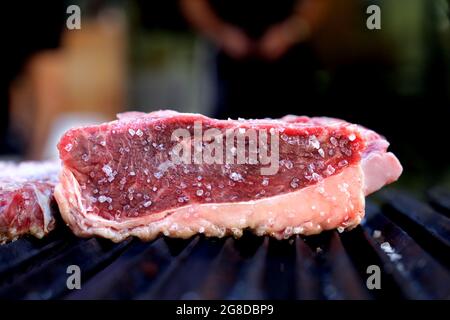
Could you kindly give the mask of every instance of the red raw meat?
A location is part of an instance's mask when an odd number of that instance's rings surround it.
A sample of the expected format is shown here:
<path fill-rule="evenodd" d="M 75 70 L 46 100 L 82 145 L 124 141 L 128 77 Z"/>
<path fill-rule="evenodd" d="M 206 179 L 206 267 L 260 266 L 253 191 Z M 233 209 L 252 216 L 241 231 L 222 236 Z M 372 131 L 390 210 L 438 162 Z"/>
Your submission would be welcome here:
<path fill-rule="evenodd" d="M 69 130 L 61 139 L 58 146 L 63 166 L 60 181 L 54 192 L 63 218 L 78 236 L 102 236 L 118 242 L 132 235 L 149 241 L 160 234 L 185 238 L 197 233 L 220 237 L 229 234 L 240 237 L 243 229 L 249 228 L 259 235 L 267 234 L 279 238 L 287 238 L 294 234 L 315 234 L 324 230 L 337 228 L 341 230 L 359 225 L 364 213 L 365 196 L 394 181 L 400 176 L 402 168 L 396 157 L 387 151 L 388 142 L 374 132 L 338 119 L 288 116 L 278 120 L 216 120 L 197 114 L 184 114 L 171 111 L 160 111 L 147 114 L 132 112 L 119 115 L 119 120 L 108 123 Z M 249 140 L 245 140 L 244 164 L 230 163 L 174 163 L 172 156 L 177 145 L 186 147 L 193 153 L 210 151 L 206 140 L 199 144 L 193 139 L 173 139 L 172 135 L 177 128 L 194 135 L 196 123 L 201 123 L 202 134 L 214 129 L 210 135 L 226 137 L 227 130 L 242 136 L 255 130 L 267 131 L 265 144 L 259 140 L 256 158 L 262 161 L 249 161 L 255 152 Z M 270 166 L 261 160 L 262 151 L 274 151 L 275 142 L 270 139 L 278 136 L 279 146 L 278 170 L 272 175 L 263 174 L 261 169 Z M 237 153 L 229 148 L 225 140 L 219 142 L 225 152 Z M 218 148 L 212 155 L 221 154 Z"/>
<path fill-rule="evenodd" d="M 25 162 L 17 164 L 10 162 L 2 162 L 0 165 L 0 243 L 12 241 L 25 234 L 30 234 L 40 239 L 54 229 L 55 221 L 52 206 L 54 202 L 53 194 L 55 186 L 58 180 L 58 175 L 60 167 L 59 163 L 51 162 Z"/>

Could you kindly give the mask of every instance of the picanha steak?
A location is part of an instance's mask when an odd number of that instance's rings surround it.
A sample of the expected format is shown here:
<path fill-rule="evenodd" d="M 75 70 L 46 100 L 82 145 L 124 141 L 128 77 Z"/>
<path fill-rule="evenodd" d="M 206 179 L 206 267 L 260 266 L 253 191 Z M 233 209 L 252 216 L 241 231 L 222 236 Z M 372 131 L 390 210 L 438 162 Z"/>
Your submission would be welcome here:
<path fill-rule="evenodd" d="M 14 240 L 23 235 L 30 234 L 38 238 L 41 238 L 55 228 L 55 222 L 54 214 L 53 210 L 57 208 L 53 197 L 54 188 L 58 179 L 58 175 L 60 167 L 59 163 L 49 162 L 24 162 L 20 163 L 6 162 L 0 162 L 0 243 Z"/>
<path fill-rule="evenodd" d="M 279 238 L 287 238 L 294 234 L 314 234 L 330 229 L 344 230 L 358 225 L 364 214 L 365 196 L 398 179 L 403 169 L 393 153 L 387 152 L 388 142 L 376 133 L 360 126 L 336 119 L 287 116 L 281 119 L 245 120 L 216 120 L 197 114 L 188 114 L 171 111 L 159 111 L 147 114 L 131 112 L 119 115 L 119 119 L 105 124 L 71 129 L 63 135 L 58 146 L 62 163 L 60 182 L 54 191 L 63 219 L 78 236 L 102 236 L 118 242 L 132 235 L 148 241 L 161 234 L 185 238 L 197 233 L 220 237 L 229 234 L 239 237 L 244 229 L 250 229 L 259 235 L 269 235 Z"/>

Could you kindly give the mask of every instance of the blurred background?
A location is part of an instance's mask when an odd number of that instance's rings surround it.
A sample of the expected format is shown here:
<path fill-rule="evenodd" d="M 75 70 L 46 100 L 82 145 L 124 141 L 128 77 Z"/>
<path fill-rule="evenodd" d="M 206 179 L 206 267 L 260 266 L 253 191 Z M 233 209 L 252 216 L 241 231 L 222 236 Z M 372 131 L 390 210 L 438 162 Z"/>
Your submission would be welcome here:
<path fill-rule="evenodd" d="M 288 114 L 337 117 L 364 125 L 385 135 L 405 168 L 405 173 L 396 185 L 419 191 L 438 184 L 450 187 L 450 168 L 447 156 L 450 102 L 450 12 L 448 0 L 191 0 L 118 1 L 81 1 L 35 2 L 16 1 L 3 4 L 4 36 L 0 113 L 0 157 L 4 159 L 44 159 L 57 157 L 55 145 L 63 132 L 73 126 L 113 120 L 116 113 L 128 110 L 150 111 L 168 108 L 184 112 L 197 112 L 220 118 L 253 118 L 278 117 Z M 374 4 L 381 8 L 381 30 L 370 30 L 366 27 L 367 7 Z M 65 24 L 71 14 L 66 12 L 68 6 L 76 4 L 81 10 L 81 29 L 69 30 Z"/>

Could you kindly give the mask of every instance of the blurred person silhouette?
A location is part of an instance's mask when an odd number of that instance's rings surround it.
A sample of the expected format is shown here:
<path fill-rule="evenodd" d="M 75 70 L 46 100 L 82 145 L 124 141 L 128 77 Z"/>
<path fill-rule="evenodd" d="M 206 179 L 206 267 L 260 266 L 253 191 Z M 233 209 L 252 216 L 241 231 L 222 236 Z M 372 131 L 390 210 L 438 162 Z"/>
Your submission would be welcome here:
<path fill-rule="evenodd" d="M 288 0 L 284 1 L 270 0 L 181 0 L 181 8 L 188 22 L 202 34 L 216 44 L 220 49 L 216 57 L 217 75 L 217 102 L 214 116 L 220 118 L 236 118 L 279 117 L 289 113 L 302 113 L 311 106 L 315 95 L 315 74 L 317 63 L 309 41 L 322 23 L 329 1 L 325 0 Z"/>

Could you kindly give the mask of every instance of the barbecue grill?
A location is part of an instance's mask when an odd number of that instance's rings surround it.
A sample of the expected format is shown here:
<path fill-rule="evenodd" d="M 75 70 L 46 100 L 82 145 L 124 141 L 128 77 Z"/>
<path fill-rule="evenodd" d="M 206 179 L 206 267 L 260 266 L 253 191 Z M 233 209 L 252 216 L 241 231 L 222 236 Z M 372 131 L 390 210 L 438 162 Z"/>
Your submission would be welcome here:
<path fill-rule="evenodd" d="M 61 227 L 45 239 L 24 238 L 0 247 L 0 297 L 10 299 L 394 299 L 450 299 L 450 192 L 442 188 L 431 189 L 423 201 L 403 191 L 387 188 L 367 200 L 366 216 L 361 225 L 349 232 L 328 231 L 316 236 L 298 237 L 280 241 L 267 237 L 258 237 L 247 232 L 241 239 L 228 238 L 218 239 L 199 236 L 186 240 L 161 237 L 150 243 L 132 239 L 116 244 L 104 239 L 82 239 L 74 237 L 67 228 Z M 68 290 L 66 283 L 68 276 L 67 269 L 68 265 L 79 265 L 83 281 L 81 290 Z M 369 290 L 366 285 L 369 265 L 379 266 L 381 273 L 381 290 Z"/>

